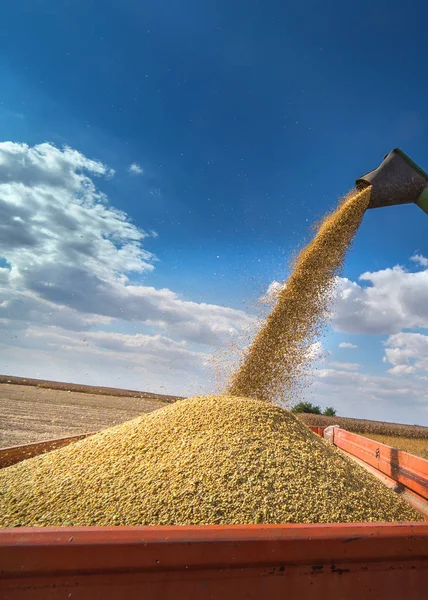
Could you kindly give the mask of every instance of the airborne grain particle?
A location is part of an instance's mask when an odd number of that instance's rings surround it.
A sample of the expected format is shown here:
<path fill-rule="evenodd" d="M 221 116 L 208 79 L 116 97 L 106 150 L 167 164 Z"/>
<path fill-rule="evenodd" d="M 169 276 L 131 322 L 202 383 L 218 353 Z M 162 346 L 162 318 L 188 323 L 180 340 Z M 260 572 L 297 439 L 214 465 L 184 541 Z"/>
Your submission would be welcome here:
<path fill-rule="evenodd" d="M 379 481 L 312 432 L 287 410 L 256 399 L 221 396 L 209 396 L 184 400 L 87 438 L 74 444 L 0 470 L 0 526 L 179 525 L 202 524 L 298 523 L 354 522 L 363 521 L 410 521 L 420 519 L 415 511 Z"/>

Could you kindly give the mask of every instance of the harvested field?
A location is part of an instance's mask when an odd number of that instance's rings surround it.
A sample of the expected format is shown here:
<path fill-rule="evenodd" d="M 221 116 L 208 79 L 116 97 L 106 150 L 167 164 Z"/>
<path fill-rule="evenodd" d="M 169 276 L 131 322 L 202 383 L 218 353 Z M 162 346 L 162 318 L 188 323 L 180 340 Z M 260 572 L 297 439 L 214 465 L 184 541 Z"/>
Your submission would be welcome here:
<path fill-rule="evenodd" d="M 374 434 L 366 434 L 366 437 L 388 445 L 428 460 L 428 439 L 420 439 Z"/>
<path fill-rule="evenodd" d="M 56 390 L 77 392 L 107 396 L 142 398 L 146 398 L 152 400 L 159 400 L 164 403 L 174 402 L 182 397 L 125 389 L 100 386 L 95 386 L 37 379 L 3 375 L 0 375 L 0 384 L 7 384 L 31 386 L 39 388 Z"/>
<path fill-rule="evenodd" d="M 18 445 L 95 431 L 116 425 L 145 413 L 163 407 L 167 404 L 159 399 L 163 396 L 146 394 L 140 398 L 128 397 L 121 395 L 116 396 L 72 391 L 70 392 L 23 385 L 11 384 L 0 384 L 0 447 Z M 61 384 L 67 389 L 67 384 Z"/>
<path fill-rule="evenodd" d="M 167 396 L 135 391 L 14 377 L 0 375 L 0 447 L 29 443 L 95 431 L 118 424 L 135 417 L 144 412 L 149 412 L 179 399 L 175 396 Z M 393 436 L 409 439 L 428 439 L 428 427 L 416 426 L 339 417 L 326 417 L 321 415 L 300 414 L 295 415 L 308 425 L 318 425 L 323 426 L 337 424 L 348 430 L 368 436 L 375 435 Z"/>
<path fill-rule="evenodd" d="M 400 424 L 388 422 L 376 421 L 342 417 L 334 417 L 312 414 L 301 413 L 295 415 L 301 420 L 309 426 L 321 426 L 338 425 L 349 431 L 370 437 L 371 434 L 420 439 L 428 440 L 428 427 L 414 425 Z"/>

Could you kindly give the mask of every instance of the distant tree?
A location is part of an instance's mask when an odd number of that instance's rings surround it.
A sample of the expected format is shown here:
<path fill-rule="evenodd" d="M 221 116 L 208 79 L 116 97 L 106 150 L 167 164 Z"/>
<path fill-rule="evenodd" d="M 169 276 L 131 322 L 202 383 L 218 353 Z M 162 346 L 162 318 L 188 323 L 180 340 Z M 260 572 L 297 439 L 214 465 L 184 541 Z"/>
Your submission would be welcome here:
<path fill-rule="evenodd" d="M 326 416 L 331 416 L 333 417 L 337 415 L 336 410 L 332 407 L 326 407 L 322 414 Z"/>
<path fill-rule="evenodd" d="M 322 415 L 320 406 L 313 405 L 312 403 L 308 402 L 301 402 L 292 408 L 292 413 L 306 413 Z"/>

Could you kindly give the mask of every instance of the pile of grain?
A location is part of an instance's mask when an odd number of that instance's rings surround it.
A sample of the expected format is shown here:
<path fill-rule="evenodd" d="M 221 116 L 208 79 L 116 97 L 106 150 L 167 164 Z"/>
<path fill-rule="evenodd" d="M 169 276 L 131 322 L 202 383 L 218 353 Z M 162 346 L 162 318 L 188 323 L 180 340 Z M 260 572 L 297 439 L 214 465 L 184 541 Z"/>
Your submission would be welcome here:
<path fill-rule="evenodd" d="M 327 317 L 336 275 L 342 266 L 346 252 L 351 243 L 360 224 L 370 199 L 370 187 L 360 192 L 353 192 L 345 197 L 335 212 L 325 218 L 312 242 L 308 244 L 296 259 L 292 273 L 286 285 L 278 295 L 274 309 L 268 316 L 248 351 L 244 354 L 241 366 L 232 377 L 226 393 L 231 395 L 253 397 L 270 401 L 281 402 L 296 396 L 296 392 L 304 381 L 305 370 L 311 359 L 310 347 L 314 340 L 318 336 Z"/>
<path fill-rule="evenodd" d="M 102 432 L 69 446 L 0 470 L 0 526 L 116 525 L 294 523 L 419 520 L 419 516 L 393 492 L 312 432 L 288 411 L 265 402 L 247 398 L 209 396 L 179 401 L 175 404 Z"/>

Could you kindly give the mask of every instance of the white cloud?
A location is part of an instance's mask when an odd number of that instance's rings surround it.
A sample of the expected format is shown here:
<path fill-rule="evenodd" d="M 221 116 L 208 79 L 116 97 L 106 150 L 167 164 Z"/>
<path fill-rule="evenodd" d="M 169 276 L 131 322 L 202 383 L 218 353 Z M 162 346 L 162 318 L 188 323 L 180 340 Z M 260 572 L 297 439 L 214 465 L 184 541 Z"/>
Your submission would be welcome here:
<path fill-rule="evenodd" d="M 389 374 L 397 375 L 401 376 L 414 374 L 416 371 L 415 367 L 413 367 L 409 365 L 398 365 L 388 370 Z"/>
<path fill-rule="evenodd" d="M 389 363 L 394 366 L 388 371 L 394 375 L 414 374 L 418 371 L 428 371 L 428 335 L 424 335 L 420 333 L 413 333 L 401 332 L 389 337 L 385 344 L 385 351 L 384 362 Z"/>
<path fill-rule="evenodd" d="M 82 268 L 98 277 L 111 279 L 126 266 L 126 271 L 139 273 L 153 269 L 153 254 L 142 249 L 140 244 L 148 234 L 131 224 L 125 213 L 108 206 L 106 196 L 96 188 L 92 180 L 87 174 L 101 176 L 110 174 L 111 170 L 99 162 L 86 159 L 82 154 L 68 148 L 60 150 L 49 144 L 43 144 L 31 148 L 24 144 L 14 144 L 8 142 L 0 144 L 0 233 L 2 241 L 1 252 L 12 268 L 11 276 L 16 283 L 21 282 L 26 288 L 29 282 L 43 281 L 44 277 L 51 268 L 76 267 Z"/>
<path fill-rule="evenodd" d="M 268 287 L 266 292 L 260 299 L 261 302 L 264 303 L 270 307 L 273 307 L 275 304 L 281 291 L 286 287 L 286 282 L 279 282 L 274 280 Z"/>
<path fill-rule="evenodd" d="M 6 319 L 16 327 L 18 323 L 22 326 L 30 324 L 36 324 L 49 326 L 56 325 L 68 330 L 80 330 L 84 331 L 96 326 L 109 324 L 112 319 L 96 314 L 89 314 L 76 311 L 68 307 L 43 300 L 33 293 L 26 291 L 20 291 L 13 288 L 0 285 L 0 318 Z"/>
<path fill-rule="evenodd" d="M 110 354 L 111 351 L 121 354 L 124 360 L 132 360 L 142 366 L 156 367 L 173 365 L 178 370 L 194 364 L 202 365 L 207 355 L 201 352 L 196 352 L 190 349 L 185 341 L 178 342 L 164 336 L 156 335 L 137 334 L 133 335 L 102 331 L 94 332 L 70 332 L 57 327 L 45 328 L 33 327 L 28 329 L 25 335 L 25 347 L 29 347 L 33 341 L 37 347 L 39 341 L 54 347 L 102 355 Z"/>
<path fill-rule="evenodd" d="M 52 318 L 51 324 L 65 325 L 64 318 L 86 323 L 90 315 L 96 315 L 98 319 L 136 321 L 150 325 L 155 329 L 199 343 L 215 345 L 221 343 L 250 323 L 249 317 L 242 311 L 217 305 L 185 301 L 172 291 L 129 282 L 129 273 L 143 274 L 153 270 L 156 258 L 140 245 L 149 234 L 130 222 L 126 214 L 110 206 L 107 197 L 96 188 L 91 176 L 110 176 L 111 170 L 101 163 L 88 159 L 78 152 L 69 148 L 61 150 L 48 143 L 33 147 L 7 142 L 0 145 L 0 234 L 2 238 L 2 254 L 11 268 L 0 270 L 0 280 L 4 286 L 0 293 L 0 306 L 11 318 L 37 322 L 42 313 Z"/>
<path fill-rule="evenodd" d="M 22 376 L 137 389 L 162 393 L 185 395 L 193 393 L 196 385 L 197 392 L 204 388 L 201 382 L 206 381 L 205 387 L 211 385 L 206 379 L 205 368 L 208 355 L 191 349 L 185 342 L 177 342 L 166 337 L 139 334 L 129 335 L 110 332 L 85 332 L 64 330 L 58 327 L 47 327 L 31 326 L 27 328 L 16 327 L 14 323 L 4 323 L 4 329 L 0 319 L 0 351 L 3 371 Z"/>
<path fill-rule="evenodd" d="M 346 342 L 342 342 L 340 343 L 339 343 L 338 347 L 342 349 L 354 349 L 358 348 L 358 346 L 354 344 Z"/>
<path fill-rule="evenodd" d="M 318 371 L 312 394 L 315 402 L 319 404 L 333 406 L 340 415 L 424 425 L 428 425 L 428 389 L 425 380 L 417 378 L 404 378 L 345 371 L 327 368 Z"/>
<path fill-rule="evenodd" d="M 428 258 L 420 254 L 415 254 L 409 259 L 424 268 L 427 268 L 428 266 Z"/>
<path fill-rule="evenodd" d="M 109 178 L 115 173 L 99 161 L 91 160 L 71 148 L 60 149 L 48 143 L 35 146 L 6 142 L 0 144 L 0 233 L 1 237 L 0 296 L 0 347 L 3 369 L 12 374 L 112 385 L 182 394 L 186 393 L 192 383 L 206 383 L 205 367 L 211 350 L 203 349 L 207 345 L 216 346 L 226 343 L 253 321 L 242 311 L 218 305 L 185 300 L 169 289 L 158 289 L 141 283 L 136 276 L 151 273 L 156 263 L 156 257 L 141 245 L 148 236 L 157 237 L 154 232 L 147 233 L 131 222 L 127 215 L 111 206 L 106 196 L 94 183 L 94 177 Z"/>
<path fill-rule="evenodd" d="M 143 170 L 137 163 L 132 163 L 129 167 L 129 172 L 135 175 L 142 175 L 144 171 Z"/>
<path fill-rule="evenodd" d="M 357 363 L 350 363 L 333 361 L 329 361 L 328 364 L 329 367 L 339 369 L 343 369 L 353 371 L 358 371 L 361 367 L 361 365 Z"/>
<path fill-rule="evenodd" d="M 87 171 L 94 175 L 113 176 L 114 170 L 108 168 L 99 161 L 89 159 L 74 149 L 66 147 L 61 150 L 48 143 L 41 144 L 31 147 L 26 144 L 22 144 L 10 142 L 2 142 L 0 146 L 0 180 L 2 184 L 9 183 L 16 183 L 31 187 L 41 185 L 45 185 L 51 188 L 63 188 L 81 190 L 83 186 L 88 186 L 92 192 L 95 190 L 92 181 L 82 174 L 82 170 Z"/>
<path fill-rule="evenodd" d="M 345 278 L 338 279 L 337 296 L 332 315 L 332 324 L 335 330 L 348 333 L 391 334 L 397 333 L 404 328 L 428 328 L 428 304 L 425 300 L 428 296 L 428 269 L 417 272 L 409 272 L 399 265 L 394 267 L 371 273 L 369 272 L 362 274 L 359 279 L 362 282 L 367 282 L 371 285 L 364 286 Z"/>

